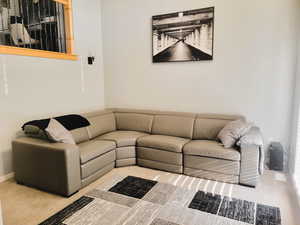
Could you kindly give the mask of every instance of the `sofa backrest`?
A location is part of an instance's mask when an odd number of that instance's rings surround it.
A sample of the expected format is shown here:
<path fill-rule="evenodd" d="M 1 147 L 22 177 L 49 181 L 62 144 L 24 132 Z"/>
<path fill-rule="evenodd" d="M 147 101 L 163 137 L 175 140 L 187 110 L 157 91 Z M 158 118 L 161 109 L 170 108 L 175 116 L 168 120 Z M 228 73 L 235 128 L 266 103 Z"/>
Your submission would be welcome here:
<path fill-rule="evenodd" d="M 112 111 L 108 110 L 104 110 L 102 111 L 98 111 L 90 113 L 87 113 L 82 116 L 84 116 L 88 119 L 91 125 L 88 128 L 89 136 L 90 138 L 94 138 L 103 134 L 111 132 L 116 130 L 116 122 L 115 117 Z"/>
<path fill-rule="evenodd" d="M 126 111 L 120 112 L 116 111 L 114 114 L 115 114 L 116 122 L 116 126 L 118 130 L 122 130 L 137 131 L 142 132 L 151 133 L 152 125 L 154 116 L 149 114 L 134 112 L 124 112 Z"/>
<path fill-rule="evenodd" d="M 163 135 L 173 136 L 178 137 L 187 138 L 191 139 L 193 135 L 193 127 L 196 115 L 197 114 L 188 113 L 184 113 L 164 112 L 158 112 L 154 117 L 154 119 L 152 129 L 152 134 Z"/>
<path fill-rule="evenodd" d="M 226 124 L 232 121 L 240 119 L 245 119 L 245 118 L 241 116 L 231 115 L 227 115 L 207 114 L 197 114 L 194 126 L 193 137 L 193 139 L 204 140 L 216 140 L 219 132 L 226 126 Z"/>
<path fill-rule="evenodd" d="M 76 144 L 78 144 L 89 140 L 88 128 L 86 127 L 82 127 L 84 128 L 81 128 L 70 131 Z"/>

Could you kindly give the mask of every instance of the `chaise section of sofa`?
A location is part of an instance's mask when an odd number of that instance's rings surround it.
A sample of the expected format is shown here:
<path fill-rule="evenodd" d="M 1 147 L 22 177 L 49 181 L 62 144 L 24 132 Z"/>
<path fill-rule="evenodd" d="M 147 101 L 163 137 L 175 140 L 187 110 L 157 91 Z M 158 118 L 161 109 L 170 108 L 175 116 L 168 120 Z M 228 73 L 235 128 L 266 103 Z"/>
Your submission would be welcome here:
<path fill-rule="evenodd" d="M 90 122 L 91 126 L 72 130 L 71 132 L 77 145 L 57 143 L 50 143 L 49 141 L 28 137 L 18 138 L 12 142 L 15 176 L 17 182 L 47 191 L 65 196 L 69 196 L 73 194 L 81 188 L 96 180 L 115 167 L 116 155 L 116 145 L 114 141 L 101 140 L 97 140 L 98 137 L 109 132 L 116 131 L 116 124 L 114 112 L 107 110 L 83 114 Z"/>
<path fill-rule="evenodd" d="M 241 155 L 239 149 L 233 148 L 225 149 L 221 143 L 217 141 L 218 134 L 226 125 L 228 123 L 235 120 L 244 119 L 243 117 L 239 116 L 218 115 L 210 114 L 197 114 L 195 120 L 192 140 L 183 148 L 184 160 L 184 174 L 192 176 L 232 183 L 239 183 L 240 165 Z"/>
<path fill-rule="evenodd" d="M 241 147 L 225 149 L 222 144 L 218 141 L 217 136 L 221 129 L 229 122 L 239 119 L 245 119 L 241 116 L 169 112 L 148 110 L 122 109 L 109 109 L 100 111 L 83 114 L 90 122 L 90 126 L 70 131 L 77 145 L 57 143 L 51 143 L 45 140 L 27 137 L 19 138 L 13 141 L 13 157 L 17 182 L 61 195 L 68 196 L 96 180 L 114 168 L 119 167 L 136 165 L 197 177 L 231 183 L 255 186 L 262 171 L 263 157 L 261 146 L 253 144 L 242 143 Z M 248 136 L 260 138 L 261 135 L 258 128 Z"/>
<path fill-rule="evenodd" d="M 240 152 L 235 149 L 225 149 L 221 144 L 214 141 L 199 140 L 195 140 L 186 145 L 184 149 L 184 174 L 208 179 L 221 181 L 229 183 L 239 183 L 240 165 Z"/>

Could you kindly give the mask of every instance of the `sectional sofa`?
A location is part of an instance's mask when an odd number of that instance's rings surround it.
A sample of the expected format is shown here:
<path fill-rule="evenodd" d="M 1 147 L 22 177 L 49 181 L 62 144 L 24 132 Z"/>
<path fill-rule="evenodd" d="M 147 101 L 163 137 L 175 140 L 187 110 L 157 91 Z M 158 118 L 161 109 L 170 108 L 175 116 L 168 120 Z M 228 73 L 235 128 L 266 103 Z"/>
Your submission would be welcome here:
<path fill-rule="evenodd" d="M 28 137 L 20 137 L 12 142 L 15 174 L 15 179 L 19 183 L 62 195 L 69 196 L 102 176 L 114 168 L 134 165 L 182 174 L 224 182 L 252 186 L 256 186 L 260 174 L 259 170 L 261 157 L 260 145 L 243 145 L 235 148 L 225 149 L 217 140 L 217 136 L 220 131 L 228 122 L 244 118 L 240 116 L 185 113 L 124 109 L 111 109 L 107 110 L 83 114 L 90 122 L 90 126 L 71 131 L 76 144 L 51 143 L 45 140 Z M 256 135 L 260 135 L 258 131 Z"/>

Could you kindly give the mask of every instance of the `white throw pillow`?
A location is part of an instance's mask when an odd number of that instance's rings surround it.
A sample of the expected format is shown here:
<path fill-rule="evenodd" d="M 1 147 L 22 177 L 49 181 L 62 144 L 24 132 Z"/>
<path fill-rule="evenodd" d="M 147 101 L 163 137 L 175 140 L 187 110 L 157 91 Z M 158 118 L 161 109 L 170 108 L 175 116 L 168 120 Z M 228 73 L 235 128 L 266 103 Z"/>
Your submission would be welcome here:
<path fill-rule="evenodd" d="M 241 137 L 237 144 L 238 145 L 240 146 L 244 144 L 245 145 L 255 145 L 263 147 L 264 144 L 263 137 L 259 128 L 254 126 L 254 127 L 251 128 L 246 134 Z"/>
<path fill-rule="evenodd" d="M 218 139 L 221 141 L 225 148 L 232 148 L 239 139 L 251 129 L 252 125 L 243 120 L 238 120 L 230 122 L 219 132 L 218 137 Z"/>
<path fill-rule="evenodd" d="M 49 138 L 55 142 L 57 142 L 69 144 L 76 144 L 70 131 L 66 129 L 63 125 L 56 120 L 51 118 L 48 126 L 45 130 Z"/>

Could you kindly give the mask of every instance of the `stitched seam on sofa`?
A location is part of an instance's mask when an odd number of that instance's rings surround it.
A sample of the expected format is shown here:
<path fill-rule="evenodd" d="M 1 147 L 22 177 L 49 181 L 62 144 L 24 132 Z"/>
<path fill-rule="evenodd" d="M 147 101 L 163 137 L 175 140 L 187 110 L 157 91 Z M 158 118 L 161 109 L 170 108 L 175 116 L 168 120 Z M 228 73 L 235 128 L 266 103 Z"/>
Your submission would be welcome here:
<path fill-rule="evenodd" d="M 197 155 L 183 153 L 184 156 L 189 156 L 200 157 L 214 159 L 222 160 L 226 161 L 235 162 L 241 162 L 241 158 L 240 160 L 236 160 L 221 158 L 219 158 L 211 156 Z"/>
<path fill-rule="evenodd" d="M 148 134 L 152 134 L 154 121 L 155 117 L 155 115 L 153 115 L 151 122 L 150 133 Z"/>
<path fill-rule="evenodd" d="M 89 141 L 90 139 L 91 141 L 92 137 L 89 127 L 86 127 L 86 128 L 88 135 Z"/>
<path fill-rule="evenodd" d="M 102 167 L 98 169 L 90 175 L 89 175 L 85 177 L 82 177 L 81 175 L 81 180 L 85 179 L 93 175 L 99 171 L 100 170 L 101 170 L 109 165 L 114 162 L 116 161 L 111 161 L 113 162 L 110 162 L 106 164 Z M 83 169 L 85 169 L 81 167 L 81 173 Z"/>
<path fill-rule="evenodd" d="M 184 154 L 183 149 L 184 151 L 185 146 L 193 141 L 192 139 L 188 139 L 190 140 L 182 146 L 182 154 Z"/>
<path fill-rule="evenodd" d="M 106 135 L 104 134 L 97 137 L 99 137 L 102 139 L 97 139 L 99 140 L 110 141 L 115 142 L 117 148 L 129 147 L 133 147 L 137 146 L 137 141 L 138 139 L 144 137 L 149 135 L 147 134 L 146 134 L 143 136 L 137 137 L 135 141 L 134 145 L 128 145 L 120 146 L 118 145 L 118 141 L 117 141 L 113 139 L 105 138 L 101 138 L 101 136 Z M 107 132 L 110 133 L 112 132 Z"/>
<path fill-rule="evenodd" d="M 200 169 L 199 168 L 187 167 L 186 166 L 183 168 L 189 169 L 198 170 L 206 172 L 211 172 L 224 175 L 238 176 L 239 177 L 240 172 L 239 174 L 225 173 L 220 172 L 212 170 Z"/>
<path fill-rule="evenodd" d="M 149 135 L 146 135 L 144 136 L 138 137 L 136 140 L 135 147 L 138 147 L 138 143 L 139 139 L 144 137 Z M 150 135 L 152 134 L 148 134 Z"/>
<path fill-rule="evenodd" d="M 135 148 L 140 148 L 138 147 L 143 148 L 150 150 L 154 150 L 167 152 L 177 154 L 184 156 L 183 152 L 176 152 L 168 150 L 156 148 L 142 146 L 138 146 Z M 136 150 L 137 152 L 137 149 Z"/>
<path fill-rule="evenodd" d="M 161 112 L 157 113 L 156 112 L 155 116 L 167 116 L 176 117 L 191 118 L 195 118 L 196 115 L 194 113 L 182 112 L 173 112 L 175 114 L 172 114 L 172 112 L 165 112 L 167 113 Z M 182 115 L 184 114 L 186 113 L 186 115 Z M 188 115 L 189 114 L 191 115 Z"/>
<path fill-rule="evenodd" d="M 132 111 L 124 109 L 114 108 L 112 110 L 113 113 L 118 113 L 122 114 L 120 113 L 126 114 L 130 113 L 135 114 L 139 114 L 153 116 L 155 115 L 155 112 L 147 112 L 141 111 L 140 113 L 138 109 L 136 110 L 133 109 Z M 125 110 L 123 111 L 117 111 L 119 110 Z"/>
<path fill-rule="evenodd" d="M 141 158 L 137 158 L 137 160 L 142 160 L 150 162 L 161 163 L 159 164 L 164 164 L 172 166 L 181 167 L 179 168 L 184 168 L 183 165 L 179 165 L 167 163 L 154 160 L 152 160 Z"/>
<path fill-rule="evenodd" d="M 112 151 L 116 150 L 116 148 L 114 148 L 107 151 L 108 152 L 102 153 L 102 154 L 92 158 L 93 159 L 90 159 L 87 161 L 83 163 L 81 161 L 80 159 L 80 164 L 81 166 L 86 164 L 90 162 L 91 161 L 92 161 L 97 158 L 109 153 Z"/>
<path fill-rule="evenodd" d="M 148 159 L 139 157 L 138 159 L 137 157 L 137 159 L 149 161 L 156 162 L 163 164 L 165 164 L 170 165 L 183 167 L 183 164 L 177 164 L 169 163 L 162 161 Z"/>
<path fill-rule="evenodd" d="M 162 161 L 150 159 L 145 158 L 141 157 L 136 157 L 139 159 L 151 161 L 156 162 L 162 163 L 170 165 L 183 166 L 183 160 L 182 158 L 182 163 L 181 164 L 177 163 L 179 164 L 169 163 L 168 163 L 164 161 Z"/>
<path fill-rule="evenodd" d="M 109 108 L 105 110 L 110 110 L 114 113 L 132 113 L 148 115 L 154 116 L 157 115 L 177 116 L 182 117 L 193 118 L 197 115 L 196 113 L 186 112 L 167 111 L 156 110 L 138 109 L 133 109 L 113 108 Z"/>
<path fill-rule="evenodd" d="M 175 153 L 182 154 L 183 156 L 183 149 L 182 147 L 180 152 L 176 151 L 173 151 L 159 148 L 155 147 L 144 146 L 138 145 L 137 148 L 139 147 L 151 149 L 165 151 Z"/>
<path fill-rule="evenodd" d="M 136 159 L 135 157 L 131 157 L 131 158 L 117 159 L 115 160 L 118 161 L 123 161 L 127 160 Z"/>
<path fill-rule="evenodd" d="M 194 136 L 196 127 L 195 125 L 197 120 L 197 115 L 194 120 L 192 132 L 192 135 L 191 140 L 194 140 Z"/>
<path fill-rule="evenodd" d="M 82 178 L 81 176 L 81 186 L 83 182 L 86 182 L 84 181 L 91 177 L 98 173 L 100 170 L 107 169 L 106 167 L 111 166 L 109 165 L 115 164 L 115 162 L 111 162 L 109 163 L 94 173 L 89 176 L 85 178 Z"/>
<path fill-rule="evenodd" d="M 107 138 L 102 138 L 98 140 L 101 141 L 101 140 L 104 141 L 110 141 L 115 143 L 116 147 L 117 148 L 121 146 L 118 146 L 118 142 L 116 140 Z M 127 146 L 123 146 L 121 147 L 125 147 Z M 110 133 L 109 131 L 108 133 Z M 103 135 L 105 135 L 104 133 Z M 101 137 L 101 136 L 100 135 L 100 137 Z M 128 145 L 128 147 L 129 147 L 129 146 Z"/>

